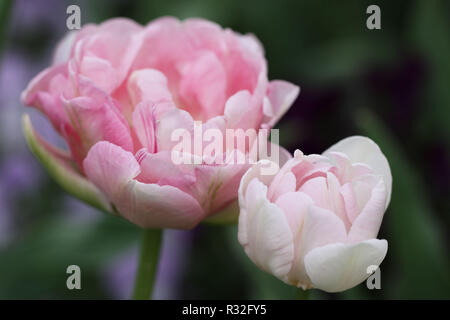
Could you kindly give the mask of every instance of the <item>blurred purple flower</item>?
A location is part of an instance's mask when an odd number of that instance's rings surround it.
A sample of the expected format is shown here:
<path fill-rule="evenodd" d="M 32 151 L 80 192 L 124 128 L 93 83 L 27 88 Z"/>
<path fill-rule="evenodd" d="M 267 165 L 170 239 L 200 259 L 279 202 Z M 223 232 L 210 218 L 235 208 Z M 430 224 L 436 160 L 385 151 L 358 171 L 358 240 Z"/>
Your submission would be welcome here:
<path fill-rule="evenodd" d="M 138 251 L 137 247 L 135 247 L 121 254 L 112 261 L 108 267 L 105 273 L 104 280 L 105 286 L 110 294 L 114 299 L 127 299 L 131 297 L 132 292 L 134 283 L 134 279 L 137 265 Z"/>
<path fill-rule="evenodd" d="M 25 157 L 16 154 L 8 155 L 4 161 L 0 163 L 0 246 L 5 246 L 14 234 L 15 230 L 14 225 L 14 216 L 12 213 L 12 209 L 15 201 L 26 192 L 29 191 L 38 184 L 41 176 L 36 162 L 30 157 Z"/>
<path fill-rule="evenodd" d="M 18 152 L 29 155 L 29 151 L 27 150 L 23 136 L 21 125 L 21 118 L 24 113 L 30 113 L 32 117 L 35 128 L 41 134 L 43 138 L 60 147 L 64 147 L 63 141 L 49 123 L 47 119 L 34 109 L 24 107 L 20 102 L 20 97 L 21 93 L 25 88 L 30 78 L 37 73 L 32 70 L 37 67 L 29 61 L 23 56 L 16 52 L 10 51 L 5 54 L 0 62 L 0 147 L 5 153 Z"/>
<path fill-rule="evenodd" d="M 8 188 L 4 191 L 9 194 L 16 193 L 20 193 L 28 190 L 37 184 L 41 176 L 41 172 L 36 162 L 30 157 L 22 156 L 18 154 L 12 154 L 7 157 L 6 160 L 1 163 L 0 168 L 0 178 L 3 185 Z"/>
<path fill-rule="evenodd" d="M 193 235 L 195 231 L 171 230 L 166 230 L 164 233 L 164 239 L 161 258 L 159 262 L 159 268 L 157 272 L 153 298 L 156 299 L 179 299 L 180 285 L 183 275 L 183 270 L 185 270 L 192 243 Z"/>
<path fill-rule="evenodd" d="M 24 151 L 25 144 L 21 130 L 20 122 L 20 118 L 25 109 L 20 103 L 20 93 L 24 88 L 30 75 L 26 70 L 27 66 L 26 60 L 19 56 L 11 53 L 5 53 L 0 63 L 0 138 L 1 148 L 8 151 L 15 150 L 21 146 Z"/>
<path fill-rule="evenodd" d="M 65 195 L 63 201 L 64 199 L 64 204 L 61 210 L 65 216 L 69 223 L 80 224 L 92 223 L 98 221 L 104 217 L 104 213 L 93 207 L 69 195 Z"/>
<path fill-rule="evenodd" d="M 65 26 L 66 12 L 66 8 L 69 4 L 64 1 L 56 0 L 15 0 L 12 10 L 11 23 L 13 31 L 19 28 L 23 31 L 36 29 L 36 27 L 51 26 Z M 54 14 L 58 12 L 61 14 Z"/>

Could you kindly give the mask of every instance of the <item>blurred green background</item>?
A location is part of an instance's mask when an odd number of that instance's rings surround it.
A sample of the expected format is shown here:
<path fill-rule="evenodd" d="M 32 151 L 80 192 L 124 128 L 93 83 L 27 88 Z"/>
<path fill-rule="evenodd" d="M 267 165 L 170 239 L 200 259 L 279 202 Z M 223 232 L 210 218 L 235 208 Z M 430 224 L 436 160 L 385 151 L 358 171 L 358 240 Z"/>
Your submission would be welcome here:
<path fill-rule="evenodd" d="M 285 79 L 301 86 L 300 97 L 279 124 L 281 144 L 291 151 L 299 148 L 306 153 L 317 153 L 346 136 L 356 134 L 367 135 L 378 143 L 390 162 L 393 176 L 393 196 L 378 237 L 389 240 L 388 254 L 381 266 L 382 290 L 368 290 L 364 283 L 344 293 L 328 294 L 313 289 L 311 299 L 450 299 L 449 220 L 450 155 L 449 151 L 450 89 L 450 2 L 434 0 L 399 1 L 246 1 L 238 0 L 216 1 L 201 0 L 187 1 L 72 1 L 0 0 L 0 299 L 26 298 L 91 299 L 126 298 L 130 295 L 136 264 L 139 229 L 126 221 L 99 213 L 65 194 L 47 175 L 27 149 L 20 129 L 20 115 L 25 112 L 31 113 L 36 127 L 45 138 L 61 143 L 43 117 L 21 105 L 19 95 L 31 78 L 50 63 L 52 50 L 66 31 L 66 7 L 71 4 L 80 5 L 82 24 L 97 23 L 114 16 L 127 16 L 143 24 L 159 16 L 172 15 L 180 18 L 203 17 L 242 33 L 251 32 L 259 38 L 265 47 L 270 79 Z M 155 298 L 293 299 L 296 290 L 260 271 L 248 260 L 237 241 L 237 228 L 202 225 L 190 232 L 168 230 L 165 234 L 162 257 L 155 292 Z M 66 285 L 66 267 L 72 264 L 80 265 L 82 272 L 82 290 L 67 290 Z M 381 7 L 381 30 L 368 30 L 366 9 L 372 3 Z"/>

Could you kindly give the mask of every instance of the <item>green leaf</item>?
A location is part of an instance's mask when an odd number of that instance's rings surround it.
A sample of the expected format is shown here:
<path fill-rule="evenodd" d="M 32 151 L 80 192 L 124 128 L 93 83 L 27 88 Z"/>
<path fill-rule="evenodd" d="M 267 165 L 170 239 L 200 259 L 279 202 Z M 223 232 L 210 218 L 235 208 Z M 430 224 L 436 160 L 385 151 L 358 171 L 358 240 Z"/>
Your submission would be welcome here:
<path fill-rule="evenodd" d="M 3 43 L 5 32 L 6 26 L 9 19 L 8 18 L 12 2 L 9 0 L 0 0 L 0 50 L 1 48 Z"/>
<path fill-rule="evenodd" d="M 449 21 L 450 15 L 446 7 L 445 1 L 433 0 L 417 0 L 412 7 L 408 29 L 409 38 L 412 45 L 425 59 L 429 71 L 427 75 L 427 81 L 425 85 L 426 95 L 423 104 L 426 104 L 426 108 L 422 108 L 421 123 L 419 126 L 426 126 L 426 129 L 436 130 L 445 134 L 445 138 L 449 140 L 450 134 L 448 120 L 450 117 L 450 90 L 448 90 L 450 79 L 450 39 L 449 34 L 450 26 Z"/>
<path fill-rule="evenodd" d="M 402 151 L 401 146 L 373 113 L 368 110 L 361 110 L 356 119 L 358 125 L 364 133 L 377 142 L 390 163 L 393 179 L 393 191 L 390 205 L 384 217 L 386 237 L 389 242 L 389 248 L 386 260 L 381 266 L 382 276 L 384 267 L 390 269 L 383 281 L 386 298 L 416 299 L 421 298 L 431 299 L 436 298 L 449 298 L 450 290 L 448 252 L 443 245 L 442 231 L 438 222 L 433 219 L 437 216 L 433 213 L 432 207 L 425 195 L 424 183 L 411 164 L 408 158 Z"/>
<path fill-rule="evenodd" d="M 122 254 L 135 246 L 138 242 L 139 228 L 122 218 L 110 215 L 103 215 L 97 220 L 80 223 L 75 223 L 59 212 L 53 212 L 52 214 L 42 219 L 27 233 L 23 233 L 5 250 L 0 250 L 0 299 L 34 299 L 38 297 L 42 299 L 99 299 L 112 298 L 105 290 L 105 280 L 109 279 L 105 273 Z M 65 283 L 68 276 L 65 269 L 72 264 L 80 266 L 82 273 L 82 290 L 67 290 Z"/>

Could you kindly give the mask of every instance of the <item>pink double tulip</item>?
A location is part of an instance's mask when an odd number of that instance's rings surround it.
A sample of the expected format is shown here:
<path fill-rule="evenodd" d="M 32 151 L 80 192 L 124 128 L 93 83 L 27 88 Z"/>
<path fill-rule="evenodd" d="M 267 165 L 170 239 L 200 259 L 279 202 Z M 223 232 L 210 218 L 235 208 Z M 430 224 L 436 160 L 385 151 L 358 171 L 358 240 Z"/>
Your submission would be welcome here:
<path fill-rule="evenodd" d="M 181 22 L 173 18 L 162 18 L 143 26 L 126 19 L 113 19 L 98 25 L 86 25 L 78 32 L 68 34 L 55 51 L 54 64 L 36 76 L 23 93 L 22 100 L 26 105 L 35 107 L 44 113 L 57 131 L 67 142 L 70 153 L 58 150 L 42 141 L 35 133 L 28 118 L 24 118 L 25 132 L 31 148 L 58 182 L 72 194 L 104 210 L 116 212 L 132 222 L 144 227 L 177 228 L 192 228 L 202 220 L 227 208 L 235 200 L 240 180 L 249 165 L 199 163 L 191 165 L 175 165 L 170 156 L 173 145 L 170 134 L 179 127 L 191 131 L 195 121 L 201 121 L 204 128 L 214 128 L 224 133 L 226 129 L 248 129 L 271 128 L 290 106 L 298 94 L 299 88 L 285 81 L 268 81 L 266 62 L 261 44 L 252 35 L 241 35 L 205 20 L 192 19 Z"/>
<path fill-rule="evenodd" d="M 371 139 L 355 136 L 343 140 L 330 148 L 321 155 L 304 155 L 298 149 L 292 158 L 274 175 L 261 175 L 261 168 L 268 164 L 268 160 L 261 160 L 243 176 L 239 190 L 240 217 L 238 238 L 246 253 L 257 266 L 287 283 L 304 289 L 317 288 L 330 292 L 344 291 L 364 281 L 369 275 L 368 266 L 379 266 L 387 253 L 387 241 L 376 239 L 384 213 L 390 201 L 392 178 L 388 162 L 377 145 Z"/>

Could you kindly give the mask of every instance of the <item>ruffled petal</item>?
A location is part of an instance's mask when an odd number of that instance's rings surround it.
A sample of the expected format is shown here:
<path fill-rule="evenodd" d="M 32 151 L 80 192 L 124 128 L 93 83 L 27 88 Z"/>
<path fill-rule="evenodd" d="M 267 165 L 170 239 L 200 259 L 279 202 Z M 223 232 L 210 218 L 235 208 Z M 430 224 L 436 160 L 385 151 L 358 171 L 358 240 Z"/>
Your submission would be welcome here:
<path fill-rule="evenodd" d="M 136 105 L 142 101 L 146 101 L 155 103 L 164 102 L 172 102 L 172 96 L 168 88 L 168 81 L 165 75 L 160 71 L 153 69 L 141 69 L 143 70 L 134 71 L 129 78 L 127 86 L 130 97 L 133 105 Z"/>
<path fill-rule="evenodd" d="M 252 261 L 263 270 L 272 274 L 285 281 L 288 271 L 290 270 L 294 253 L 293 236 L 288 223 L 282 210 L 274 204 L 269 202 L 267 198 L 267 187 L 258 180 L 254 178 L 248 186 L 246 197 L 246 208 L 244 212 L 241 211 L 238 238 L 245 251 Z M 246 227 L 246 230 L 241 229 Z"/>
<path fill-rule="evenodd" d="M 226 96 L 227 77 L 222 64 L 212 52 L 206 51 L 201 51 L 190 61 L 181 63 L 179 66 L 181 77 L 179 85 L 179 96 L 181 100 L 181 107 L 186 110 L 196 119 L 205 121 L 213 117 L 223 114 Z"/>
<path fill-rule="evenodd" d="M 108 142 L 102 141 L 92 147 L 83 163 L 87 177 L 97 185 L 108 197 L 114 204 L 120 214 L 132 222 L 144 228 L 176 228 L 185 229 L 194 228 L 206 215 L 196 200 L 186 193 L 175 187 L 166 185 L 149 184 L 137 181 L 135 177 L 140 173 L 140 166 L 132 154 L 115 145 Z"/>
<path fill-rule="evenodd" d="M 73 127 L 80 137 L 83 145 L 83 149 L 86 154 L 90 147 L 99 141 L 108 141 L 121 147 L 126 150 L 133 151 L 133 142 L 131 136 L 130 129 L 124 117 L 120 113 L 112 100 L 107 97 L 101 97 L 81 96 L 76 98 L 68 100 L 64 100 L 65 107 L 71 121 Z"/>
<path fill-rule="evenodd" d="M 63 126 L 70 122 L 61 102 L 61 95 L 70 96 L 72 95 L 72 87 L 70 82 L 67 78 L 66 65 L 62 64 L 60 65 L 56 65 L 44 70 L 34 77 L 32 81 L 28 85 L 26 89 L 22 92 L 21 97 L 22 103 L 28 106 L 34 106 L 48 117 L 54 128 L 61 133 Z"/>
<path fill-rule="evenodd" d="M 351 136 L 340 141 L 328 149 L 322 154 L 326 155 L 334 150 L 346 154 L 353 163 L 361 163 L 369 165 L 372 169 L 374 173 L 383 177 L 385 183 L 387 195 L 385 206 L 386 209 L 390 201 L 392 186 L 392 176 L 388 161 L 376 143 L 367 137 L 357 136 Z"/>
<path fill-rule="evenodd" d="M 381 225 L 385 210 L 386 196 L 386 188 L 383 179 L 380 179 L 378 183 L 372 188 L 368 199 L 358 217 L 353 222 L 348 237 L 348 242 L 353 243 L 368 239 L 376 238 Z"/>
<path fill-rule="evenodd" d="M 269 83 L 267 95 L 269 101 L 265 108 L 270 108 L 270 112 L 266 111 L 267 112 L 266 116 L 270 118 L 266 120 L 268 127 L 273 127 L 279 120 L 287 111 L 293 103 L 299 94 L 300 88 L 297 86 L 285 81 L 279 80 L 274 80 Z"/>

